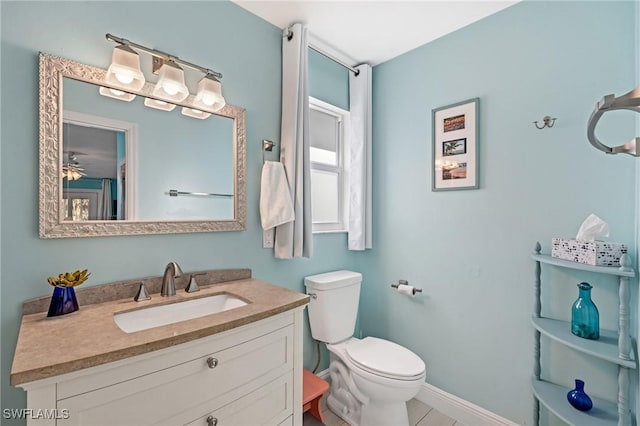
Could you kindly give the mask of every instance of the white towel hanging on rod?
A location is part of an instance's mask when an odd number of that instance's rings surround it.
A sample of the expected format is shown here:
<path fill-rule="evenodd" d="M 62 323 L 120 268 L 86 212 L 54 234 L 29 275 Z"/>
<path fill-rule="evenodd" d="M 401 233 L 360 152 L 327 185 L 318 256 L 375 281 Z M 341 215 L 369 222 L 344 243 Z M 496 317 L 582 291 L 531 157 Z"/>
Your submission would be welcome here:
<path fill-rule="evenodd" d="M 261 223 L 264 231 L 286 223 L 293 221 L 295 217 L 292 199 L 284 168 L 280 162 L 272 161 L 266 161 L 263 166 L 261 180 L 260 209 Z"/>

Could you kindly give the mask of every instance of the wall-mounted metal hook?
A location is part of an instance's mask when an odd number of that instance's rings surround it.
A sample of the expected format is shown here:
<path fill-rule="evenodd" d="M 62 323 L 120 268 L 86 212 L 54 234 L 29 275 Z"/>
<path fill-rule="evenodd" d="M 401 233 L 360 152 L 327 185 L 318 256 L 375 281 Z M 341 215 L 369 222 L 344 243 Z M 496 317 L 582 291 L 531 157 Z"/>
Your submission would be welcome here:
<path fill-rule="evenodd" d="M 275 144 L 271 141 L 265 139 L 265 140 L 261 141 L 263 142 L 263 149 L 270 152 L 272 151 Z"/>
<path fill-rule="evenodd" d="M 542 126 L 538 126 L 538 121 L 533 122 L 537 129 L 542 129 L 546 127 L 551 128 L 554 124 L 556 120 L 556 118 L 552 118 L 549 116 L 544 116 L 542 122 L 543 120 Z"/>
<path fill-rule="evenodd" d="M 262 158 L 263 165 L 265 161 L 264 151 L 272 152 L 275 145 L 275 143 L 271 141 L 264 139 L 262 142 L 263 145 Z"/>

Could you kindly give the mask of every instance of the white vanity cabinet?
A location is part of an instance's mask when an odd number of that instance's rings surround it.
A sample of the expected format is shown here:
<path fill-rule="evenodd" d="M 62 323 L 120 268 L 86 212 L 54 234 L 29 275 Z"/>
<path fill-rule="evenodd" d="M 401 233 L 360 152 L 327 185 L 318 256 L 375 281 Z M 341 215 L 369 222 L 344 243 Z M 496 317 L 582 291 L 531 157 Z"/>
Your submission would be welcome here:
<path fill-rule="evenodd" d="M 130 426 L 157 425 L 273 425 L 302 423 L 302 306 L 280 314 L 229 330 L 160 350 L 34 382 L 24 384 L 30 409 L 57 409 L 58 419 L 31 419 L 28 425 L 123 425 Z"/>
<path fill-rule="evenodd" d="M 637 362 L 631 343 L 630 329 L 629 294 L 630 279 L 635 278 L 635 272 L 626 254 L 620 260 L 622 267 L 593 266 L 555 258 L 540 253 L 540 244 L 538 243 L 531 258 L 536 262 L 534 287 L 535 299 L 532 323 L 535 329 L 534 356 L 534 374 L 532 385 L 534 396 L 534 426 L 539 424 L 540 403 L 569 425 L 582 426 L 631 426 L 631 414 L 629 408 L 629 394 L 630 370 L 635 370 Z M 600 339 L 595 340 L 584 339 L 571 334 L 571 323 L 547 317 L 541 316 L 541 264 L 599 274 L 613 275 L 619 278 L 619 310 L 617 330 L 600 329 Z M 576 410 L 567 402 L 566 395 L 571 389 L 541 378 L 541 335 L 568 348 L 618 366 L 618 394 L 607 400 L 592 397 L 594 408 L 586 412 Z M 553 286 L 553 282 L 545 283 L 547 287 Z"/>

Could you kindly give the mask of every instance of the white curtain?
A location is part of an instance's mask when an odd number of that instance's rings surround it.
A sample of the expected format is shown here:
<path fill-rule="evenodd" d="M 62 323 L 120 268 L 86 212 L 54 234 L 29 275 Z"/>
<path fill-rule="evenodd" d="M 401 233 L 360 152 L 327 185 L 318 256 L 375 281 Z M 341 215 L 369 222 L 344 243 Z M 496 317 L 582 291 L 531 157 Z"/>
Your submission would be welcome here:
<path fill-rule="evenodd" d="M 282 95 L 280 160 L 285 169 L 294 207 L 295 220 L 276 227 L 274 251 L 277 258 L 287 259 L 295 257 L 311 257 L 313 249 L 311 207 L 309 142 L 308 69 L 308 51 L 307 28 L 299 23 L 284 30 L 282 53 Z"/>
<path fill-rule="evenodd" d="M 106 178 L 102 179 L 101 204 L 101 209 L 100 216 L 101 220 L 110 220 L 112 215 L 112 207 L 111 184 L 111 180 Z"/>
<path fill-rule="evenodd" d="M 357 67 L 359 74 L 350 73 L 349 87 L 350 93 L 351 142 L 351 178 L 349 202 L 349 216 L 348 249 L 353 250 L 363 250 L 372 248 L 372 186 L 371 182 L 372 156 L 372 73 L 371 66 L 364 64 Z"/>

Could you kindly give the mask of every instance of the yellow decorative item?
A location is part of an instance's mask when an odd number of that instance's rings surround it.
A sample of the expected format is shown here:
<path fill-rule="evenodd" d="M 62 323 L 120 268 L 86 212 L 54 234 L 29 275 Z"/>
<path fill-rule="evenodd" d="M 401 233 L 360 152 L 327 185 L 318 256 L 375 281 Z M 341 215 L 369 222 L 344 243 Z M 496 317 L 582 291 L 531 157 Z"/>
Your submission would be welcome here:
<path fill-rule="evenodd" d="M 90 274 L 87 268 L 83 270 L 77 270 L 73 272 L 68 272 L 59 274 L 58 277 L 49 277 L 48 280 L 49 284 L 55 287 L 74 287 L 79 285 L 85 282 L 88 278 Z"/>

